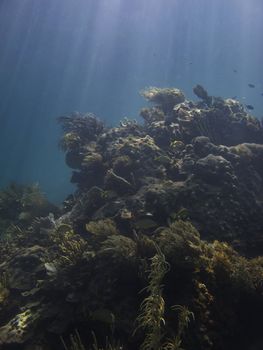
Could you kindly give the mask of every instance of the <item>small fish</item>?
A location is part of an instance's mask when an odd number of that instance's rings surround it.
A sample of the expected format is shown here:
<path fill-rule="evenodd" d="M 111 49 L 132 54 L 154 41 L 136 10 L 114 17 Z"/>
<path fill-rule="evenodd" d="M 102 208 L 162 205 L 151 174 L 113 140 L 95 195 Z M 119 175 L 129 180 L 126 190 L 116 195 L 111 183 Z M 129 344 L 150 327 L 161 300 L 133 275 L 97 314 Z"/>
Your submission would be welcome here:
<path fill-rule="evenodd" d="M 263 93 L 261 93 L 261 96 L 263 96 Z"/>
<path fill-rule="evenodd" d="M 246 104 L 246 108 L 249 110 L 254 110 L 254 107 L 253 106 L 248 104 L 247 106 Z"/>
<path fill-rule="evenodd" d="M 233 69 L 233 72 L 235 73 L 239 72 L 235 69 Z"/>
<path fill-rule="evenodd" d="M 255 85 L 250 83 L 247 85 L 251 88 L 255 88 Z"/>

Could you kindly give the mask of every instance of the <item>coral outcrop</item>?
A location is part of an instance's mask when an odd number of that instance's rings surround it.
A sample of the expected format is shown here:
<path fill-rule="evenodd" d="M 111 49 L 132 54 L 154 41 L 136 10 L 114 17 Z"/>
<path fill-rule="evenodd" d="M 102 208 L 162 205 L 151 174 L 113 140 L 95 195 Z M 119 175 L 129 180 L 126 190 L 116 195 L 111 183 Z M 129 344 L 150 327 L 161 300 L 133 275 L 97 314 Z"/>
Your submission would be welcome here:
<path fill-rule="evenodd" d="M 37 350 L 70 349 L 131 349 L 154 350 L 183 349 L 188 350 L 261 349 L 263 345 L 261 326 L 263 319 L 263 131 L 261 123 L 248 114 L 240 103 L 231 99 L 225 100 L 211 96 L 199 85 L 193 89 L 199 101 L 188 101 L 180 90 L 151 88 L 141 93 L 152 105 L 142 110 L 143 124 L 125 119 L 116 127 L 108 128 L 93 115 L 76 113 L 58 119 L 65 131 L 59 146 L 66 152 L 66 162 L 73 170 L 71 181 L 77 185 L 77 191 L 65 200 L 62 212 L 32 214 L 25 225 L 20 222 L 22 209 L 14 205 L 11 194 L 1 201 L 0 214 L 8 222 L 3 228 L 0 250 L 0 349 Z M 13 231 L 6 234 L 13 223 Z"/>

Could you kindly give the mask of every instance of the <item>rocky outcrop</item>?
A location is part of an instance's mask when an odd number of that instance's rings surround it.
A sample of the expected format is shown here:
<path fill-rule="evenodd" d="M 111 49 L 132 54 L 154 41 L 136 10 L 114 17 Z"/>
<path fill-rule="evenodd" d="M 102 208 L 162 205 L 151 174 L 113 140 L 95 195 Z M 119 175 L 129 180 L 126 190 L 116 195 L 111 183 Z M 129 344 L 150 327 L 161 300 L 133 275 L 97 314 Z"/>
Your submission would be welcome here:
<path fill-rule="evenodd" d="M 141 94 L 154 105 L 142 110 L 143 125 L 125 118 L 118 127 L 108 128 L 94 116 L 76 113 L 59 119 L 65 132 L 59 145 L 66 152 L 66 162 L 73 170 L 71 181 L 77 185 L 77 191 L 65 200 L 62 215 L 35 218 L 19 228 L 20 207 L 14 210 L 17 225 L 0 244 L 0 349 L 36 350 L 101 348 L 110 349 L 177 349 L 181 347 L 187 350 L 260 349 L 263 342 L 261 327 L 263 320 L 262 278 L 263 274 L 263 128 L 259 121 L 248 114 L 239 102 L 229 99 L 225 100 L 211 96 L 200 85 L 193 90 L 201 101 L 196 102 L 188 101 L 180 90 L 151 88 Z"/>

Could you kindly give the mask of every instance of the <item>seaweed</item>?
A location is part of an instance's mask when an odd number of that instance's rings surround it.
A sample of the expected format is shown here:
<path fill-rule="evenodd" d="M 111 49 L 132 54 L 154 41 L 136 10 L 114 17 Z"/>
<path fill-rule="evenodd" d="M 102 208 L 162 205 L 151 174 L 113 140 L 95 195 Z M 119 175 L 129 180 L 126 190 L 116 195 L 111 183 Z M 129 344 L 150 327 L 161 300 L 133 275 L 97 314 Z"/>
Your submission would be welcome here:
<path fill-rule="evenodd" d="M 165 323 L 164 314 L 165 302 L 162 295 L 162 283 L 164 276 L 169 270 L 169 266 L 165 259 L 165 257 L 157 245 L 156 247 L 157 253 L 151 258 L 151 262 L 149 276 L 149 283 L 146 290 L 149 294 L 143 301 L 140 307 L 140 313 L 137 318 L 138 328 L 143 328 L 146 334 L 144 341 L 141 346 L 141 350 L 156 350 L 160 349 L 161 345 L 161 341 L 163 336 L 162 331 L 162 327 Z"/>

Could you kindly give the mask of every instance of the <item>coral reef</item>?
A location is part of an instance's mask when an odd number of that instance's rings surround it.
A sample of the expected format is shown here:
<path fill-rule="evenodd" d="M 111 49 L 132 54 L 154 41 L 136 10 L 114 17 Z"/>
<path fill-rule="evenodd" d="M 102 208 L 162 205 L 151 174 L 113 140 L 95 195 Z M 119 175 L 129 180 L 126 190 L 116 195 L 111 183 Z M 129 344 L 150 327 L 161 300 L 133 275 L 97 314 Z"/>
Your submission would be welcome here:
<path fill-rule="evenodd" d="M 64 132 L 60 145 L 66 155 L 66 162 L 73 170 L 71 181 L 77 185 L 76 192 L 65 200 L 62 212 L 49 204 L 36 188 L 11 186 L 0 193 L 0 220 L 1 227 L 0 262 L 0 347 L 4 350 L 102 349 L 209 350 L 237 349 L 250 350 L 263 349 L 261 326 L 263 319 L 263 130 L 261 123 L 249 114 L 238 101 L 210 96 L 202 86 L 198 85 L 193 89 L 199 100 L 195 102 L 187 100 L 181 90 L 150 88 L 141 93 L 152 105 L 141 110 L 143 125 L 127 119 L 121 121 L 118 127 L 108 128 L 92 114 L 83 115 L 78 113 L 58 118 Z"/>
<path fill-rule="evenodd" d="M 24 228 L 28 228 L 36 217 L 45 217 L 50 213 L 59 214 L 59 209 L 48 201 L 44 194 L 40 190 L 38 184 L 28 185 L 20 185 L 12 183 L 7 187 L 0 191 L 0 239 L 8 239 L 9 236 L 14 234 L 14 230 L 18 234 L 17 225 L 20 229 Z"/>

